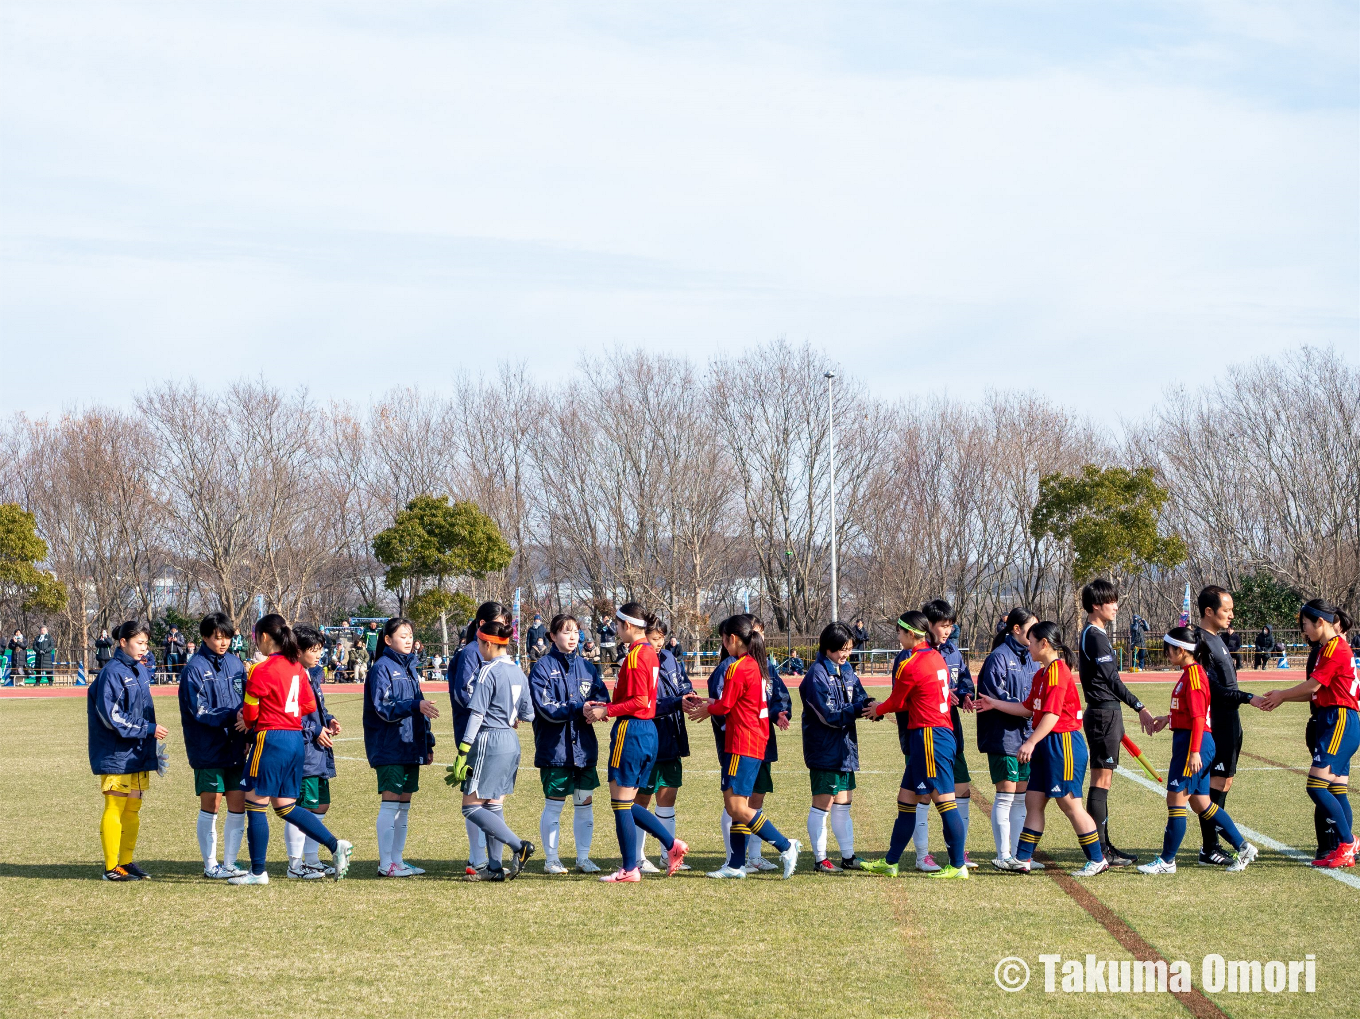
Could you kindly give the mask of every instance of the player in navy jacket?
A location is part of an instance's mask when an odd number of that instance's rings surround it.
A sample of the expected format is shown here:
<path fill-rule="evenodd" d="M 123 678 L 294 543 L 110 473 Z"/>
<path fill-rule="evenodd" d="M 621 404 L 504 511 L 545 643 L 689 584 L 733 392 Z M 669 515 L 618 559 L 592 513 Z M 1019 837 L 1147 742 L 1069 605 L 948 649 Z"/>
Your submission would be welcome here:
<path fill-rule="evenodd" d="M 656 651 L 659 662 L 657 700 L 655 722 L 658 739 L 657 759 L 647 783 L 638 789 L 634 802 L 648 809 L 654 794 L 656 799 L 655 815 L 674 837 L 676 827 L 675 802 L 683 780 L 682 759 L 690 754 L 686 717 L 683 710 L 683 698 L 694 690 L 682 663 L 666 646 L 669 628 L 665 622 L 658 620 L 647 630 L 647 638 Z M 666 861 L 663 850 L 660 868 L 647 859 L 645 852 L 646 830 L 638 827 L 640 865 L 645 873 L 655 873 L 664 868 Z M 680 869 L 687 870 L 689 865 L 681 864 Z"/>
<path fill-rule="evenodd" d="M 299 806 L 320 817 L 327 813 L 331 802 L 329 781 L 337 775 L 332 739 L 341 732 L 341 725 L 327 709 L 322 688 L 324 669 L 320 663 L 324 652 L 324 637 L 313 627 L 301 625 L 293 629 L 299 648 L 299 663 L 306 669 L 316 708 L 301 717 L 304 756 Z M 288 877 L 302 879 L 321 879 L 334 874 L 334 868 L 322 864 L 319 858 L 319 843 L 294 826 L 285 826 L 285 838 L 289 860 Z M 398 824 L 406 820 L 399 811 Z"/>
<path fill-rule="evenodd" d="M 446 671 L 452 708 L 452 718 L 455 746 L 461 744 L 470 713 L 468 707 L 472 684 L 485 663 L 479 651 L 477 631 L 481 623 L 494 621 L 510 624 L 513 617 L 510 609 L 496 601 L 487 601 L 479 605 L 474 617 L 464 632 L 464 645 L 452 658 Z M 488 866 L 485 831 L 480 827 L 465 818 L 465 825 L 470 847 L 466 875 L 474 875 Z"/>
<path fill-rule="evenodd" d="M 548 633 L 551 650 L 536 661 L 529 673 L 529 686 L 534 709 L 535 767 L 539 768 L 546 801 L 540 819 L 540 834 L 545 850 L 545 874 L 567 873 L 560 859 L 560 818 L 568 794 L 574 799 L 573 824 L 577 869 L 590 874 L 600 870 L 588 856 L 593 837 L 593 790 L 599 787 L 597 736 L 582 710 L 586 701 L 607 701 L 610 696 L 596 665 L 579 654 L 580 626 L 575 616 L 560 613 L 551 620 Z"/>
<path fill-rule="evenodd" d="M 379 652 L 366 677 L 363 716 L 364 737 L 367 760 L 376 771 L 380 804 L 377 823 L 380 877 L 411 877 L 424 871 L 405 863 L 402 858 L 412 795 L 419 787 L 419 766 L 432 763 L 435 741 L 429 721 L 439 716 L 437 707 L 423 696 L 415 664 L 413 622 L 400 616 L 387 619 L 379 639 Z"/>
<path fill-rule="evenodd" d="M 990 815 L 997 855 L 992 862 L 997 869 L 1008 870 L 1016 854 L 1026 815 L 1025 794 L 1030 773 L 1030 763 L 1020 763 L 1017 756 L 1020 746 L 1032 731 L 1030 719 L 997 710 L 977 712 L 977 741 L 979 750 L 988 755 L 990 775 L 996 790 Z M 977 685 L 978 695 L 997 701 L 1021 703 L 1028 699 L 1037 665 L 1029 657 L 1027 634 L 1037 619 L 1027 609 L 1016 607 L 1009 613 L 979 674 Z"/>
<path fill-rule="evenodd" d="M 114 632 L 120 646 L 108 664 L 101 670 L 87 693 L 88 750 L 92 772 L 100 778 L 105 803 L 100 825 L 101 842 L 104 855 L 104 879 L 114 881 L 140 880 L 149 876 L 132 861 L 140 825 L 140 810 L 143 792 L 149 787 L 149 771 L 158 766 L 158 741 L 167 738 L 167 729 L 157 724 L 150 689 L 150 676 L 140 660 L 150 639 L 150 626 L 143 622 L 125 622 Z"/>
<path fill-rule="evenodd" d="M 855 773 L 860 767 L 856 720 L 876 703 L 868 696 L 849 662 L 856 643 L 853 631 L 841 622 L 829 623 L 819 638 L 819 655 L 804 676 L 799 688 L 803 708 L 801 722 L 804 761 L 810 772 L 812 802 L 807 823 L 814 854 L 814 873 L 835 873 L 839 869 L 827 859 L 827 828 L 828 816 L 840 848 L 843 868 L 859 869 L 853 846 L 853 827 L 850 817 L 851 792 L 856 786 Z"/>
<path fill-rule="evenodd" d="M 201 801 L 197 819 L 197 836 L 204 868 L 204 876 L 213 879 L 228 879 L 246 873 L 235 864 L 246 827 L 245 794 L 241 784 L 247 742 L 244 723 L 238 724 L 237 715 L 243 705 L 246 671 L 239 657 L 228 650 L 236 629 L 225 612 L 212 612 L 200 621 L 201 646 L 180 672 L 178 698 L 186 752 L 194 773 L 195 791 Z M 217 814 L 225 797 L 228 813 L 224 827 L 223 864 L 217 864 Z"/>

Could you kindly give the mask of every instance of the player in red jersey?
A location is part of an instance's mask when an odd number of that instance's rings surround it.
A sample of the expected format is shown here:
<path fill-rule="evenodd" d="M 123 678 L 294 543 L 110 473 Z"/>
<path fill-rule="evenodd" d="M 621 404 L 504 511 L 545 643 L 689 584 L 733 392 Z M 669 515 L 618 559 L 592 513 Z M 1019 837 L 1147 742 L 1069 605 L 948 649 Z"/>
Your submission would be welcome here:
<path fill-rule="evenodd" d="M 907 712 L 909 754 L 897 798 L 898 812 L 885 859 L 865 862 L 863 870 L 897 877 L 900 858 L 916 827 L 917 805 L 933 802 L 941 817 L 950 863 L 930 876 L 948 879 L 967 879 L 969 875 L 964 856 L 965 842 L 964 828 L 957 809 L 954 775 L 956 751 L 950 707 L 950 670 L 941 654 L 929 644 L 930 621 L 924 613 L 912 610 L 898 618 L 898 633 L 902 651 L 894 662 L 892 691 L 888 697 L 865 716 L 877 720 L 892 712 Z"/>
<path fill-rule="evenodd" d="M 630 647 L 620 667 L 610 703 L 587 701 L 582 711 L 587 721 L 594 722 L 610 717 L 616 719 L 611 737 L 608 773 L 611 801 L 622 858 L 620 870 L 599 880 L 609 883 L 634 883 L 641 880 L 640 828 L 655 836 L 667 851 L 667 877 L 677 872 L 688 849 L 687 843 L 674 837 L 655 815 L 635 802 L 638 789 L 648 780 L 656 760 L 658 742 L 655 721 L 660 662 L 653 647 L 646 638 L 647 629 L 656 624 L 656 617 L 635 602 L 628 602 L 616 611 L 618 637 Z"/>
<path fill-rule="evenodd" d="M 717 700 L 693 693 L 684 698 L 689 717 L 697 721 L 712 716 L 725 716 L 724 749 L 721 758 L 721 786 L 727 813 L 732 819 L 729 857 L 723 866 L 707 875 L 712 878 L 745 878 L 746 839 L 753 836 L 771 843 L 780 854 L 784 879 L 790 878 L 796 867 L 801 842 L 784 837 L 760 809 L 749 803 L 764 757 L 769 737 L 769 711 L 766 696 L 767 655 L 762 634 L 749 614 L 740 614 L 726 618 L 719 627 L 725 652 L 734 659 L 724 676 L 722 694 Z"/>
<path fill-rule="evenodd" d="M 1045 826 L 1045 809 L 1050 799 L 1057 800 L 1059 807 L 1072 823 L 1088 863 L 1072 875 L 1090 877 L 1108 870 L 1095 824 L 1081 802 L 1088 752 L 1082 729 L 1081 699 L 1070 666 L 1072 653 L 1064 644 L 1062 631 L 1054 621 L 1036 623 L 1029 631 L 1028 642 L 1031 658 L 1041 668 L 1034 675 L 1029 696 L 1020 704 L 983 697 L 976 702 L 977 711 L 998 710 L 1017 715 L 1031 714 L 1032 733 L 1016 752 L 1019 763 L 1031 762 L 1031 776 L 1026 794 L 1026 819 L 1012 871 L 1027 872 Z"/>
<path fill-rule="evenodd" d="M 1306 786 L 1309 797 L 1327 814 L 1338 840 L 1336 847 L 1312 864 L 1330 868 L 1353 866 L 1360 843 L 1355 836 L 1347 790 L 1351 760 L 1360 744 L 1360 705 L 1357 701 L 1360 684 L 1356 675 L 1353 653 L 1344 636 L 1353 624 L 1348 614 L 1336 606 L 1321 599 L 1310 600 L 1300 609 L 1299 620 L 1304 636 L 1318 649 L 1310 659 L 1306 680 L 1289 689 L 1272 691 L 1263 696 L 1263 708 L 1272 710 L 1284 701 L 1311 700 L 1315 714 L 1310 723 L 1312 760 Z"/>
<path fill-rule="evenodd" d="M 269 838 L 267 808 L 272 802 L 275 814 L 332 851 L 336 880 L 342 879 L 348 871 L 352 845 L 334 837 L 317 815 L 295 806 L 301 788 L 304 757 L 302 717 L 316 710 L 316 704 L 293 632 L 281 615 L 267 614 L 258 621 L 254 630 L 257 647 L 267 657 L 249 670 L 240 718 L 252 731 L 241 786 L 245 793 L 251 873 L 228 880 L 233 885 L 269 884 L 266 863 Z"/>
<path fill-rule="evenodd" d="M 1203 819 L 1211 823 L 1236 850 L 1226 870 L 1239 873 L 1257 856 L 1257 849 L 1243 839 L 1228 813 L 1210 798 L 1210 776 L 1216 749 L 1210 725 L 1210 686 L 1205 667 L 1195 659 L 1196 652 L 1208 658 L 1211 653 L 1205 645 L 1196 642 L 1194 633 L 1187 627 L 1175 627 L 1162 638 L 1171 663 L 1183 670 L 1172 692 L 1169 715 L 1154 719 L 1153 727 L 1156 732 L 1169 725 L 1173 731 L 1172 757 L 1167 776 L 1167 796 L 1168 818 L 1161 855 L 1152 861 L 1137 868 L 1141 873 L 1152 875 L 1175 874 L 1176 868 L 1175 856 L 1184 838 L 1187 822 L 1187 804 Z"/>

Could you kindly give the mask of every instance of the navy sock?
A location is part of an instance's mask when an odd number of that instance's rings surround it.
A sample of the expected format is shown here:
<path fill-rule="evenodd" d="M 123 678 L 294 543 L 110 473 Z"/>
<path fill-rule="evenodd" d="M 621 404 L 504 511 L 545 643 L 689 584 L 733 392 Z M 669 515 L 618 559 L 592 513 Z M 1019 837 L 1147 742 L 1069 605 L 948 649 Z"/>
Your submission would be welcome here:
<path fill-rule="evenodd" d="M 1324 809 L 1335 826 L 1336 833 L 1341 843 L 1353 842 L 1354 835 L 1346 813 L 1337 797 L 1330 790 L 1328 781 L 1321 778 L 1309 777 L 1306 786 L 1308 794 L 1313 801 Z"/>
<path fill-rule="evenodd" d="M 898 811 L 897 817 L 892 830 L 888 852 L 884 860 L 890 864 L 896 864 L 900 859 L 907 845 L 911 842 L 916 822 L 916 803 L 903 803 L 899 801 L 897 805 Z"/>
<path fill-rule="evenodd" d="M 1341 807 L 1347 826 L 1354 830 L 1354 826 L 1352 810 L 1348 795 L 1348 783 L 1330 783 L 1328 789 L 1338 801 Z"/>
<path fill-rule="evenodd" d="M 320 816 L 308 810 L 300 808 L 295 803 L 284 807 L 275 808 L 276 815 L 299 829 L 316 842 L 334 853 L 337 847 L 337 838 L 327 829 Z"/>
<path fill-rule="evenodd" d="M 1086 834 L 1078 833 L 1078 840 L 1088 860 L 1094 862 L 1101 862 L 1104 858 L 1098 829 L 1094 829 Z"/>
<path fill-rule="evenodd" d="M 265 873 L 268 847 L 270 835 L 267 811 L 267 806 L 263 804 L 256 804 L 248 801 L 246 805 L 246 833 L 252 873 L 257 875 Z"/>
<path fill-rule="evenodd" d="M 1241 849 L 1245 842 L 1229 814 L 1217 804 L 1211 803 L 1208 809 L 1201 816 L 1202 820 L 1209 820 L 1234 849 Z"/>
<path fill-rule="evenodd" d="M 960 869 L 964 867 L 965 835 L 962 819 L 959 813 L 956 801 L 943 801 L 935 804 L 941 819 L 951 868 Z"/>
<path fill-rule="evenodd" d="M 1202 838 L 1203 851 L 1207 854 L 1219 849 L 1218 830 L 1211 817 L 1207 813 L 1199 815 Z M 1226 790 L 1210 789 L 1209 795 L 1211 803 L 1221 808 L 1226 796 Z"/>
<path fill-rule="evenodd" d="M 631 800 L 610 800 L 616 826 L 616 832 L 621 852 L 623 870 L 630 870 L 639 867 L 637 831 L 632 809 L 634 805 Z"/>
<path fill-rule="evenodd" d="M 656 815 L 639 804 L 633 803 L 631 812 L 632 818 L 636 824 L 658 839 L 662 846 L 669 851 L 673 845 L 674 839 L 666 827 Z"/>
<path fill-rule="evenodd" d="M 1032 859 L 1043 833 L 1042 831 L 1038 831 L 1025 827 L 1020 833 L 1016 858 L 1025 861 Z"/>
<path fill-rule="evenodd" d="M 741 869 L 745 866 L 746 848 L 747 840 L 750 835 L 748 826 L 734 821 L 729 829 L 729 841 L 731 853 L 726 865 L 734 869 Z"/>
<path fill-rule="evenodd" d="M 1184 806 L 1170 806 L 1168 810 L 1168 818 L 1164 835 L 1163 847 L 1160 858 L 1164 861 L 1170 863 L 1174 862 L 1176 854 L 1185 837 L 1188 821 L 1188 809 Z"/>
<path fill-rule="evenodd" d="M 1315 803 L 1314 814 L 1315 833 L 1317 846 L 1315 859 L 1321 859 L 1328 855 L 1337 844 L 1337 840 L 1330 816 L 1321 805 Z"/>
<path fill-rule="evenodd" d="M 791 844 L 787 838 L 780 833 L 773 823 L 765 817 L 762 810 L 757 810 L 755 815 L 746 826 L 751 834 L 770 843 L 781 853 L 788 850 Z"/>

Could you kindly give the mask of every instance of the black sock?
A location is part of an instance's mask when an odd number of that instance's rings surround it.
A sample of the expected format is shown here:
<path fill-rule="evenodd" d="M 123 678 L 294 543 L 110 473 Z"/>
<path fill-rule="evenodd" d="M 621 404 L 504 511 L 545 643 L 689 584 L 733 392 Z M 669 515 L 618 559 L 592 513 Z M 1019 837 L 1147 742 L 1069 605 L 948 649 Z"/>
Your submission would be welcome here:
<path fill-rule="evenodd" d="M 1314 817 L 1315 829 L 1317 840 L 1317 859 L 1323 858 L 1335 849 L 1339 842 L 1335 824 L 1329 812 L 1319 805 L 1315 805 Z"/>
<path fill-rule="evenodd" d="M 1219 843 L 1218 830 L 1212 819 L 1206 820 L 1204 816 L 1200 815 L 1199 821 L 1201 829 L 1203 850 L 1205 854 L 1209 854 L 1219 849 Z M 1209 794 L 1211 802 L 1222 809 L 1226 796 L 1226 790 L 1215 789 L 1211 788 Z"/>
<path fill-rule="evenodd" d="M 1095 824 L 1103 848 L 1109 845 L 1107 832 L 1108 820 L 1108 790 L 1092 784 L 1088 791 L 1087 810 Z"/>

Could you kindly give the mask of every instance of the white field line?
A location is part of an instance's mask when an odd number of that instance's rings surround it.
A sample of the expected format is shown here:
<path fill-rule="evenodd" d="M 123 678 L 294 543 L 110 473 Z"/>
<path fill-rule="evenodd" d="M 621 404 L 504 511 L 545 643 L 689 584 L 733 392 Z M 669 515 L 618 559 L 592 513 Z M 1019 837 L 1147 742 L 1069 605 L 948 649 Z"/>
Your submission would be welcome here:
<path fill-rule="evenodd" d="M 1237 827 L 1244 837 L 1260 845 L 1293 859 L 1307 863 L 1311 862 L 1312 857 L 1305 853 L 1248 827 L 1234 819 Z M 1121 766 L 1117 766 L 1116 773 L 1165 799 L 1165 788 Z M 1309 866 L 1310 870 L 1335 879 L 1353 888 L 1360 889 L 1360 878 L 1341 869 L 1317 868 Z"/>

